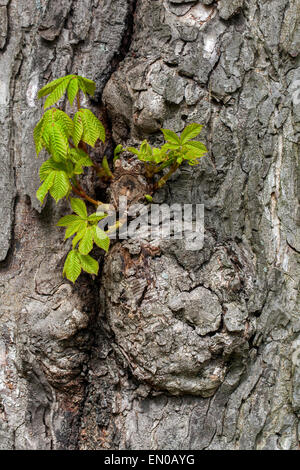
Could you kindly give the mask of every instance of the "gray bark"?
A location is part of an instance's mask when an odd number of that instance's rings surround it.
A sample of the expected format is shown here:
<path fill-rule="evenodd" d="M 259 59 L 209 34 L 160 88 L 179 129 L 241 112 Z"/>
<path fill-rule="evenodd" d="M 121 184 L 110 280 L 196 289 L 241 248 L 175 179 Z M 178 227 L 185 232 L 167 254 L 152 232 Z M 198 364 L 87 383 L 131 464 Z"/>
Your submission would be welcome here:
<path fill-rule="evenodd" d="M 300 131 L 299 0 L 192 1 L 178 0 L 66 0 L 56 1 L 0 0 L 0 115 L 2 134 L 0 149 L 1 198 L 0 257 L 1 330 L 0 335 L 0 449 L 297 449 L 299 444 L 300 383 L 299 258 L 300 251 L 299 184 L 300 173 L 298 148 Z M 156 196 L 156 202 L 205 204 L 205 242 L 202 251 L 185 251 L 181 241 L 155 244 L 117 242 L 103 261 L 103 271 L 96 280 L 83 275 L 74 287 L 60 276 L 67 247 L 55 223 L 67 207 L 50 201 L 41 209 L 35 197 L 40 161 L 35 158 L 32 131 L 43 110 L 35 98 L 37 89 L 49 81 L 72 71 L 97 81 L 96 97 L 90 104 L 111 131 L 108 154 L 114 143 L 133 144 L 147 138 L 154 144 L 161 143 L 160 126 L 180 132 L 188 122 L 198 122 L 204 125 L 202 138 L 210 151 L 198 167 L 184 167 Z M 92 177 L 85 184 L 96 188 Z"/>

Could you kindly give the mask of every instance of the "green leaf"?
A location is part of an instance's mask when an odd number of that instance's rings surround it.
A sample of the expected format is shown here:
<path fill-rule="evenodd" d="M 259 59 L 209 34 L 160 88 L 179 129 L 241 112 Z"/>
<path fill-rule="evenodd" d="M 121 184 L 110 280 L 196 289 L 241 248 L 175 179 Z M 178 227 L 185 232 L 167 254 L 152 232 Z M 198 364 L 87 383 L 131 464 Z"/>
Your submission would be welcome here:
<path fill-rule="evenodd" d="M 52 186 L 55 178 L 55 174 L 54 172 L 49 174 L 48 175 L 43 183 L 37 191 L 36 196 L 39 201 L 43 204 L 45 196 L 46 196 L 49 190 Z"/>
<path fill-rule="evenodd" d="M 68 85 L 70 78 L 68 79 L 66 79 L 59 83 L 56 87 L 50 94 L 47 98 L 44 105 L 44 109 L 47 109 L 61 99 Z"/>
<path fill-rule="evenodd" d="M 184 144 L 195 137 L 199 135 L 201 131 L 203 126 L 199 124 L 195 123 L 189 124 L 191 125 L 186 126 L 181 135 L 181 143 Z"/>
<path fill-rule="evenodd" d="M 68 171 L 68 162 L 57 162 L 52 158 L 50 158 L 43 163 L 40 168 L 40 177 L 41 181 L 45 179 L 48 175 L 49 173 L 57 171 L 63 171 L 67 173 Z"/>
<path fill-rule="evenodd" d="M 51 146 L 52 140 L 55 136 L 56 131 L 62 134 L 64 142 L 64 152 L 68 152 L 68 137 L 72 135 L 73 131 L 73 122 L 67 114 L 62 111 L 55 108 L 51 108 L 45 112 L 43 116 L 36 126 L 34 130 L 34 138 L 37 156 L 44 146 L 46 147 L 50 154 L 51 152 Z M 52 127 L 56 127 L 54 133 L 52 131 Z"/>
<path fill-rule="evenodd" d="M 55 160 L 59 162 L 60 161 L 66 158 L 69 151 L 69 147 L 68 138 L 66 134 L 63 126 L 60 121 L 49 123 L 45 129 L 44 133 L 43 138 L 46 144 L 46 147 L 49 147 L 50 152 Z"/>
<path fill-rule="evenodd" d="M 48 182 L 50 177 L 52 182 L 51 187 L 49 187 L 50 193 L 54 198 L 56 202 L 63 197 L 66 196 L 71 189 L 71 185 L 69 180 L 68 169 L 68 162 L 57 162 L 51 158 L 43 163 L 40 169 L 40 176 L 41 180 L 45 180 L 44 183 Z M 47 185 L 42 185 L 38 194 L 38 196 L 42 196 L 43 192 Z"/>
<path fill-rule="evenodd" d="M 68 85 L 67 93 L 69 102 L 70 102 L 70 105 L 73 106 L 73 103 L 76 96 L 79 90 L 79 87 L 78 78 L 74 76 L 75 77 L 72 77 Z"/>
<path fill-rule="evenodd" d="M 74 283 L 77 279 L 79 276 L 81 272 L 81 262 L 78 251 L 76 250 L 72 250 L 68 253 L 64 266 L 63 271 L 63 275 L 65 275 L 70 281 Z"/>
<path fill-rule="evenodd" d="M 94 96 L 96 86 L 95 82 L 89 79 L 82 77 L 78 77 L 79 81 L 79 85 L 83 92 L 88 94 L 92 96 Z"/>
<path fill-rule="evenodd" d="M 78 145 L 82 138 L 84 130 L 82 119 L 82 116 L 80 112 L 77 112 L 74 117 L 73 120 L 74 123 L 73 140 L 75 146 L 78 147 Z"/>
<path fill-rule="evenodd" d="M 99 270 L 99 265 L 97 261 L 90 256 L 89 255 L 85 255 L 79 254 L 79 256 L 81 264 L 82 269 L 88 273 L 97 275 Z"/>
<path fill-rule="evenodd" d="M 152 160 L 157 164 L 165 160 L 166 155 L 164 151 L 158 148 L 153 148 L 153 158 Z"/>
<path fill-rule="evenodd" d="M 69 238 L 75 234 L 77 232 L 85 231 L 87 227 L 87 222 L 82 220 L 77 219 L 79 220 L 72 223 L 69 225 L 68 226 L 65 233 L 65 240 Z"/>
<path fill-rule="evenodd" d="M 84 164 L 82 163 L 82 165 L 87 166 L 92 166 L 93 164 L 93 162 L 88 155 L 88 154 L 81 149 L 77 148 L 72 148 L 70 151 L 70 156 L 73 162 L 75 163 L 82 162 L 87 162 Z"/>
<path fill-rule="evenodd" d="M 73 170 L 75 174 L 79 174 L 83 173 L 83 167 L 86 166 L 88 167 L 93 166 L 93 162 L 89 156 L 81 149 L 77 148 L 72 148 L 70 151 L 70 157 L 75 166 Z"/>
<path fill-rule="evenodd" d="M 141 150 L 138 154 L 138 159 L 141 161 L 147 162 L 151 162 L 153 160 L 152 149 L 151 150 L 151 154 L 149 151 L 147 147 L 145 146 L 141 146 Z"/>
<path fill-rule="evenodd" d="M 49 94 L 50 93 L 63 81 L 69 77 L 70 76 L 64 76 L 66 77 L 61 77 L 59 78 L 54 80 L 46 85 L 41 89 L 39 90 L 38 95 L 38 99 Z"/>
<path fill-rule="evenodd" d="M 145 197 L 145 199 L 149 202 L 153 202 L 153 197 L 150 195 L 146 194 Z"/>
<path fill-rule="evenodd" d="M 185 147 L 199 150 L 200 152 L 207 153 L 208 151 L 206 147 L 202 142 L 194 141 L 190 141 L 185 144 Z"/>
<path fill-rule="evenodd" d="M 124 150 L 122 144 L 118 144 L 114 150 L 114 157 L 113 161 L 117 160 L 119 158 L 120 152 L 121 154 Z"/>
<path fill-rule="evenodd" d="M 52 114 L 52 118 L 55 122 L 59 122 L 60 127 L 64 130 L 65 135 L 68 137 L 72 136 L 73 132 L 73 122 L 71 118 L 64 112 L 61 110 L 54 108 L 51 109 L 46 111 L 45 114 L 50 113 Z"/>
<path fill-rule="evenodd" d="M 89 167 L 94 165 L 93 161 L 91 159 L 87 154 L 86 156 L 82 157 L 77 163 L 83 166 L 85 166 Z"/>
<path fill-rule="evenodd" d="M 178 144 L 167 143 L 165 144 L 161 147 L 161 149 L 164 153 L 165 152 L 169 150 L 177 150 L 179 148 Z"/>
<path fill-rule="evenodd" d="M 98 118 L 88 109 L 81 108 L 79 112 L 81 116 L 83 125 L 83 135 L 82 140 L 93 147 L 94 147 L 98 137 L 104 144 L 105 140 L 105 131 L 104 127 Z"/>
<path fill-rule="evenodd" d="M 161 129 L 161 130 L 163 133 L 166 141 L 174 144 L 178 144 L 180 147 L 181 142 L 180 139 L 175 132 L 172 131 L 167 129 Z"/>
<path fill-rule="evenodd" d="M 93 239 L 97 246 L 108 252 L 110 243 L 110 240 L 107 234 L 97 226 L 93 226 Z"/>
<path fill-rule="evenodd" d="M 49 173 L 51 173 L 53 170 L 52 162 L 50 161 L 53 159 L 48 159 L 50 160 L 46 160 L 41 166 L 39 172 L 40 179 L 41 181 L 45 180 Z"/>
<path fill-rule="evenodd" d="M 149 157 L 151 157 L 153 152 L 152 153 L 152 149 L 147 140 L 144 140 L 141 145 L 140 150 L 140 152 L 148 156 Z"/>
<path fill-rule="evenodd" d="M 75 222 L 79 220 L 79 216 L 72 214 L 71 215 L 67 215 L 63 217 L 58 221 L 56 225 L 62 227 L 66 227 Z"/>
<path fill-rule="evenodd" d="M 103 214 L 101 215 L 97 213 L 94 213 L 90 215 L 87 220 L 92 223 L 98 222 L 104 218 L 107 217 L 107 214 Z"/>
<path fill-rule="evenodd" d="M 80 253 L 84 255 L 87 255 L 93 248 L 93 238 L 92 227 L 88 227 L 85 232 L 79 244 L 79 246 L 78 248 Z"/>
<path fill-rule="evenodd" d="M 85 205 L 84 201 L 78 198 L 71 198 L 70 200 L 71 206 L 74 212 L 80 216 L 81 218 L 86 220 L 88 216 L 87 211 L 86 205 Z"/>
<path fill-rule="evenodd" d="M 109 167 L 109 166 L 106 155 L 105 155 L 102 160 L 102 167 L 104 170 L 107 176 L 111 177 L 112 179 L 113 175 Z"/>
<path fill-rule="evenodd" d="M 83 237 L 85 233 L 86 230 L 86 226 L 85 228 L 77 232 L 76 236 L 73 238 L 72 243 L 73 248 L 75 248 L 77 244 Z"/>
<path fill-rule="evenodd" d="M 140 152 L 139 151 L 139 150 L 133 147 L 129 147 L 126 149 L 129 153 L 130 152 L 138 156 Z"/>
<path fill-rule="evenodd" d="M 57 202 L 61 199 L 67 195 L 67 194 L 71 189 L 71 185 L 69 179 L 67 175 L 64 171 L 56 171 L 55 174 L 55 179 L 50 191 L 51 196 L 55 199 L 56 203 Z"/>

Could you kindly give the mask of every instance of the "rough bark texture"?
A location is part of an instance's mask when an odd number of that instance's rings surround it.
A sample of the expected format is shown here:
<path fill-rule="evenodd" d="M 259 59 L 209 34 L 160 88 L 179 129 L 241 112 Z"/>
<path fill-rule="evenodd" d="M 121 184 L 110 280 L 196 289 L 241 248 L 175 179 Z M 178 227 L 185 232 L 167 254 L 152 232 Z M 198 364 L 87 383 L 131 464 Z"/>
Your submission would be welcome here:
<path fill-rule="evenodd" d="M 239 0 L 201 1 L 179 0 L 0 0 L 0 117 L 2 133 L 0 147 L 0 212 L 1 302 L 0 363 L 0 449 L 298 449 L 298 427 L 300 408 L 300 323 L 299 319 L 300 193 L 299 138 L 300 133 L 299 0 Z M 37 89 L 48 81 L 71 72 L 96 80 L 97 91 L 93 106 L 111 128 L 112 141 L 128 145 L 147 137 L 153 144 L 162 142 L 158 131 L 161 126 L 181 131 L 188 122 L 204 123 L 203 139 L 210 151 L 197 168 L 184 167 L 156 197 L 156 201 L 205 204 L 205 243 L 202 250 L 186 252 L 180 242 L 150 244 L 131 242 L 115 243 L 97 280 L 83 276 L 74 287 L 60 277 L 66 248 L 62 243 L 62 233 L 53 225 L 65 211 L 64 204 L 54 205 L 50 200 L 42 210 L 35 199 L 40 161 L 35 160 L 32 132 L 42 110 L 35 98 Z"/>

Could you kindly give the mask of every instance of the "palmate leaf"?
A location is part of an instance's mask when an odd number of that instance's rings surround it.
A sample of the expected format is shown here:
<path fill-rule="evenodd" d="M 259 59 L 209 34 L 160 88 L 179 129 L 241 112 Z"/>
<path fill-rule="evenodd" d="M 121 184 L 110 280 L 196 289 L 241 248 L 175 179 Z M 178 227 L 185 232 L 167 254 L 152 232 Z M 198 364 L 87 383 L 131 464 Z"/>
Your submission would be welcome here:
<path fill-rule="evenodd" d="M 103 219 L 103 218 L 107 217 L 107 214 L 104 214 L 94 213 L 90 215 L 87 220 L 89 221 L 87 222 L 93 223 L 91 224 L 96 223 Z"/>
<path fill-rule="evenodd" d="M 88 255 L 84 255 L 80 253 L 76 249 L 72 249 L 68 254 L 65 263 L 64 262 L 63 274 L 67 279 L 74 283 L 77 280 L 81 273 L 82 269 L 89 274 L 93 274 L 97 275 L 99 270 L 99 265 L 97 261 Z"/>
<path fill-rule="evenodd" d="M 52 121 L 52 116 L 50 119 L 50 117 L 46 112 L 43 117 L 40 120 L 35 127 L 33 132 L 35 144 L 36 151 L 37 157 L 44 146 L 45 148 L 45 143 L 43 138 L 44 132 L 44 130 L 47 124 Z"/>
<path fill-rule="evenodd" d="M 48 191 L 55 200 L 57 202 L 68 194 L 71 189 L 71 186 L 68 175 L 65 171 L 53 169 L 47 169 L 48 174 L 46 176 L 46 170 L 44 169 L 45 174 L 42 174 L 43 178 L 45 177 L 43 184 L 41 185 L 36 194 L 37 198 L 42 204 Z"/>
<path fill-rule="evenodd" d="M 84 114 L 90 126 L 94 127 L 98 134 L 98 138 L 104 143 L 105 143 L 105 130 L 103 125 L 99 119 L 93 114 L 93 112 L 88 109 L 84 109 Z"/>
<path fill-rule="evenodd" d="M 153 148 L 153 162 L 157 164 L 158 164 L 166 160 L 166 155 L 164 150 L 156 148 Z"/>
<path fill-rule="evenodd" d="M 141 144 L 139 149 L 132 147 L 127 148 L 128 151 L 136 155 L 140 161 L 148 162 L 152 162 L 153 160 L 153 150 L 152 148 L 147 141 L 148 140 L 144 140 Z"/>
<path fill-rule="evenodd" d="M 77 215 L 71 214 L 63 217 L 58 221 L 56 225 L 62 227 L 67 227 L 77 221 L 81 220 L 81 218 Z"/>
<path fill-rule="evenodd" d="M 52 113 L 52 116 L 55 122 L 59 122 L 60 126 L 63 128 L 66 135 L 68 137 L 72 136 L 73 132 L 73 127 L 74 127 L 72 119 L 64 112 L 61 110 L 55 108 L 51 108 L 53 109 L 46 111 L 46 113 Z"/>
<path fill-rule="evenodd" d="M 48 108 L 60 100 L 67 88 L 70 79 L 66 79 L 62 81 L 61 81 L 54 89 L 47 98 L 44 105 L 44 109 Z"/>
<path fill-rule="evenodd" d="M 183 154 L 183 158 L 186 159 L 192 158 L 196 159 L 197 158 L 201 158 L 204 154 L 205 156 L 206 152 L 202 150 L 199 150 L 195 148 L 190 148 Z"/>
<path fill-rule="evenodd" d="M 205 155 L 207 153 L 207 149 L 205 145 L 203 143 L 195 141 L 189 141 L 183 146 L 184 152 L 182 155 L 185 160 L 188 160 L 190 166 L 191 165 L 196 165 L 200 163 L 198 159 Z"/>
<path fill-rule="evenodd" d="M 36 193 L 36 196 L 39 201 L 43 204 L 45 196 L 46 196 L 49 190 L 52 186 L 55 178 L 55 173 L 53 172 L 51 172 L 46 178 L 42 185 L 39 188 Z"/>
<path fill-rule="evenodd" d="M 70 150 L 70 157 L 73 163 L 75 164 L 74 169 L 74 174 L 79 174 L 83 173 L 83 168 L 84 166 L 88 167 L 93 166 L 93 162 L 89 156 L 81 149 L 77 148 L 74 148 Z"/>
<path fill-rule="evenodd" d="M 66 79 L 68 79 L 69 76 L 67 74 L 67 76 L 56 79 L 49 83 L 39 90 L 38 95 L 38 99 L 42 98 L 42 97 L 47 95 L 53 91 L 60 83 Z"/>
<path fill-rule="evenodd" d="M 75 147 L 78 147 L 78 145 L 82 138 L 84 130 L 82 118 L 81 113 L 77 112 L 74 117 L 73 120 L 74 123 L 73 140 Z"/>
<path fill-rule="evenodd" d="M 81 140 L 94 148 L 96 142 L 98 139 L 105 143 L 105 131 L 104 127 L 98 118 L 88 109 L 82 108 L 75 114 L 74 119 L 74 127 L 73 140 L 76 148 Z"/>
<path fill-rule="evenodd" d="M 65 240 L 69 238 L 75 234 L 77 232 L 81 232 L 86 230 L 87 226 L 87 222 L 81 219 L 77 219 L 79 220 L 72 222 L 74 223 L 69 224 L 66 230 L 65 235 Z"/>
<path fill-rule="evenodd" d="M 195 149 L 199 151 L 200 153 L 203 152 L 203 154 L 208 152 L 208 151 L 206 147 L 202 142 L 194 141 L 189 141 L 185 144 L 185 148 L 186 147 L 193 150 Z"/>
<path fill-rule="evenodd" d="M 180 146 L 177 144 L 169 143 L 164 144 L 161 148 L 161 150 L 165 152 L 169 150 L 177 150 Z"/>
<path fill-rule="evenodd" d="M 79 243 L 78 249 L 81 254 L 86 255 L 92 250 L 94 241 L 98 246 L 107 251 L 108 250 L 110 241 L 106 233 L 99 229 L 96 225 L 100 220 L 107 216 L 107 214 L 102 214 L 94 213 L 88 216 L 85 203 L 81 199 L 75 198 L 71 198 L 70 201 L 72 209 L 77 215 L 73 214 L 65 216 L 58 221 L 57 226 L 66 227 L 65 239 L 67 239 L 74 235 L 75 236 L 72 242 L 73 249 Z"/>
<path fill-rule="evenodd" d="M 39 99 L 45 96 L 49 95 L 45 103 L 45 109 L 53 104 L 59 100 L 67 89 L 68 98 L 72 106 L 74 101 L 74 100 L 80 88 L 85 94 L 88 94 L 94 96 L 96 86 L 95 82 L 87 78 L 72 74 L 59 78 L 54 80 L 48 84 L 43 87 L 38 93 L 38 97 Z"/>
<path fill-rule="evenodd" d="M 95 225 L 95 226 L 92 227 L 93 231 L 93 239 L 97 246 L 108 252 L 110 244 L 110 240 L 108 236 L 105 232 Z"/>
<path fill-rule="evenodd" d="M 83 166 L 92 166 L 93 164 L 93 162 L 86 152 L 79 148 L 72 148 L 70 151 L 70 157 L 72 161 L 76 164 L 80 162 Z"/>
<path fill-rule="evenodd" d="M 74 283 L 76 281 L 80 274 L 82 269 L 81 267 L 81 263 L 78 251 L 76 250 L 72 250 L 68 253 L 64 266 L 63 271 L 63 275 L 72 282 Z"/>
<path fill-rule="evenodd" d="M 67 93 L 68 99 L 69 101 L 71 106 L 73 106 L 73 103 L 76 96 L 78 92 L 79 88 L 78 78 L 74 76 L 70 79 L 70 80 L 68 84 Z"/>
<path fill-rule="evenodd" d="M 67 161 L 60 162 L 56 162 L 53 158 L 51 158 L 47 160 L 41 165 L 39 173 L 40 173 L 40 178 L 42 182 L 48 175 L 50 173 L 53 171 L 63 171 L 71 178 L 73 174 L 73 167 L 71 162 Z"/>
<path fill-rule="evenodd" d="M 172 143 L 172 144 L 176 144 L 180 145 L 181 143 L 180 139 L 175 132 L 172 131 L 167 129 L 161 129 L 161 130 L 164 135 L 166 141 Z"/>
<path fill-rule="evenodd" d="M 73 237 L 72 243 L 72 247 L 75 248 L 77 244 L 83 237 L 85 233 L 86 229 L 86 227 L 83 229 L 78 231 L 74 238 Z"/>
<path fill-rule="evenodd" d="M 74 212 L 83 219 L 86 220 L 88 216 L 87 211 L 86 205 L 85 205 L 84 201 L 78 198 L 71 198 L 70 200 L 71 206 Z"/>
<path fill-rule="evenodd" d="M 78 247 L 80 253 L 84 255 L 87 255 L 93 248 L 93 234 L 92 227 L 88 227 L 85 231 L 81 240 Z"/>
<path fill-rule="evenodd" d="M 41 166 L 39 172 L 40 180 L 43 181 L 45 180 L 49 173 L 51 173 L 54 168 L 53 169 L 53 164 L 54 160 L 50 158 L 50 159 L 45 161 Z"/>
<path fill-rule="evenodd" d="M 78 78 L 79 80 L 79 85 L 80 89 L 86 94 L 90 94 L 88 95 L 94 96 L 96 86 L 95 82 L 91 80 L 84 77 L 79 76 Z"/>
<path fill-rule="evenodd" d="M 62 125 L 60 121 L 48 123 L 44 130 L 43 138 L 46 147 L 49 152 L 52 156 L 55 161 L 59 162 L 67 158 L 69 151 L 69 147 L 68 138 L 66 134 L 65 135 L 65 130 L 64 125 Z"/>
<path fill-rule="evenodd" d="M 185 127 L 185 128 L 181 134 L 180 140 L 182 144 L 184 144 L 188 142 L 190 140 L 199 135 L 203 127 L 202 125 L 195 123 L 193 123 L 189 125 Z"/>
<path fill-rule="evenodd" d="M 79 257 L 82 269 L 88 273 L 97 275 L 99 270 L 99 266 L 98 262 L 89 255 L 83 255 L 79 253 Z"/>
<path fill-rule="evenodd" d="M 99 137 L 99 133 L 97 129 L 92 122 L 89 115 L 88 110 L 81 110 L 80 112 L 82 117 L 83 129 L 83 135 L 82 140 L 92 147 L 94 147 L 96 142 Z"/>
<path fill-rule="evenodd" d="M 51 195 L 55 200 L 57 202 L 68 194 L 71 189 L 71 185 L 67 174 L 63 171 L 55 171 L 55 178 L 52 186 L 50 189 L 50 193 Z"/>
<path fill-rule="evenodd" d="M 73 122 L 67 114 L 62 111 L 55 108 L 46 111 L 41 119 L 36 126 L 34 130 L 34 138 L 37 156 L 43 147 L 48 147 L 49 152 L 51 152 L 51 125 L 53 124 L 59 127 L 60 133 L 64 134 L 64 140 L 66 144 L 68 142 L 68 138 L 72 135 L 73 131 Z"/>

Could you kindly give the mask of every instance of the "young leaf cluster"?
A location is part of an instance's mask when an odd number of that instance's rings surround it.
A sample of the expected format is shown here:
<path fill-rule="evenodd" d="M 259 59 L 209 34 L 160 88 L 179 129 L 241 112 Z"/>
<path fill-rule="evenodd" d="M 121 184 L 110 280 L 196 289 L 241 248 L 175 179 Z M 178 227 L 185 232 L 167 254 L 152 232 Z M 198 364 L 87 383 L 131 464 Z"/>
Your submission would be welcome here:
<path fill-rule="evenodd" d="M 72 243 L 72 249 L 67 258 L 63 272 L 70 281 L 75 282 L 82 270 L 92 274 L 97 274 L 99 267 L 98 262 L 88 255 L 93 250 L 94 243 L 107 252 L 109 248 L 110 240 L 107 234 L 97 226 L 99 221 L 106 217 L 106 214 L 93 213 L 89 215 L 84 201 L 77 198 L 70 198 L 71 207 L 74 213 L 63 217 L 58 221 L 57 226 L 62 227 L 66 227 L 65 236 L 65 240 L 73 236 Z"/>
<path fill-rule="evenodd" d="M 45 112 L 33 131 L 37 157 L 44 148 L 50 157 L 40 167 L 40 176 L 41 184 L 36 194 L 42 205 L 48 192 L 56 202 L 63 198 L 68 198 L 73 213 L 64 216 L 58 221 L 57 226 L 65 228 L 65 240 L 72 239 L 72 248 L 67 255 L 63 270 L 63 275 L 72 282 L 76 281 L 82 271 L 97 275 L 99 270 L 99 263 L 90 254 L 95 245 L 107 252 L 110 244 L 108 233 L 99 228 L 98 223 L 108 214 L 95 212 L 89 214 L 84 199 L 96 206 L 103 205 L 88 196 L 79 183 L 78 177 L 84 173 L 84 168 L 93 166 L 104 184 L 109 184 L 115 177 L 104 154 L 101 167 L 93 162 L 88 153 L 88 147 L 95 147 L 98 141 L 105 143 L 105 129 L 100 120 L 88 109 L 81 107 L 80 100 L 81 93 L 93 96 L 95 92 L 95 85 L 93 81 L 77 75 L 72 74 L 57 79 L 43 87 L 38 93 L 38 98 L 46 97 L 44 105 Z M 160 148 L 153 148 L 145 139 L 138 149 L 131 147 L 127 149 L 145 164 L 146 173 L 149 178 L 169 167 L 169 171 L 153 186 L 153 190 L 162 186 L 185 160 L 191 165 L 199 164 L 199 160 L 207 151 L 204 144 L 194 139 L 201 133 L 202 126 L 195 123 L 187 126 L 179 136 L 173 131 L 166 129 L 162 129 L 166 143 Z M 75 101 L 77 107 L 72 118 L 62 110 L 52 106 L 62 99 L 65 93 L 72 107 Z M 125 149 L 120 144 L 115 147 L 113 162 L 117 160 Z M 148 194 L 144 196 L 148 202 L 152 202 L 152 195 Z M 81 198 L 70 197 L 73 192 Z M 121 226 L 123 222 L 119 220 L 115 226 Z"/>
<path fill-rule="evenodd" d="M 85 78 L 73 74 L 68 76 L 55 80 L 41 89 L 38 94 L 39 98 L 49 95 L 46 100 L 44 107 L 45 109 L 57 102 L 66 91 L 71 106 L 76 96 L 78 97 L 77 104 L 79 106 L 73 120 L 62 110 L 55 108 L 48 108 L 34 129 L 34 137 L 37 156 L 44 147 L 51 157 L 41 168 L 40 175 L 42 184 L 37 193 L 37 197 L 42 204 L 48 191 L 57 202 L 64 197 L 68 197 L 76 176 L 83 173 L 83 167 L 92 166 L 93 162 L 80 146 L 82 144 L 87 144 L 94 147 L 98 139 L 103 142 L 105 141 L 105 129 L 101 122 L 89 109 L 81 108 L 79 96 L 80 90 L 93 96 L 95 89 L 95 83 Z"/>
<path fill-rule="evenodd" d="M 208 152 L 205 145 L 198 141 L 192 140 L 200 134 L 203 126 L 194 122 L 193 124 L 187 125 L 179 137 L 174 131 L 166 129 L 162 129 L 166 143 L 160 148 L 152 148 L 147 141 L 143 141 L 139 149 L 130 146 L 127 150 L 136 155 L 139 160 L 145 162 L 152 167 L 152 173 L 157 173 L 165 168 L 174 166 L 175 164 L 177 168 L 186 160 L 190 165 L 195 165 L 199 164 L 199 159 Z"/>
<path fill-rule="evenodd" d="M 38 93 L 38 99 L 48 95 L 47 99 L 45 101 L 44 106 L 44 110 L 50 107 L 60 100 L 66 91 L 71 106 L 73 106 L 73 103 L 80 90 L 86 95 L 94 96 L 95 90 L 95 82 L 86 78 L 79 76 L 71 74 L 57 79 L 51 82 L 42 88 Z"/>

